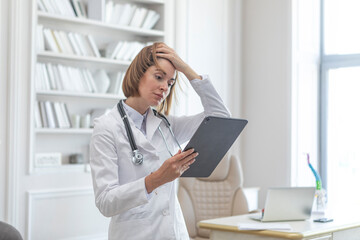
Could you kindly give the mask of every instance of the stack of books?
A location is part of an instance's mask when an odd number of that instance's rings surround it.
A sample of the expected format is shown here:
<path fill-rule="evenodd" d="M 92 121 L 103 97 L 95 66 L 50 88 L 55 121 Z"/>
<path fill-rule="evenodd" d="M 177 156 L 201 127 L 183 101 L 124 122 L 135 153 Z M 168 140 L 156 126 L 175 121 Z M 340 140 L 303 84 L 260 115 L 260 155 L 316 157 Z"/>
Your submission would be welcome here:
<path fill-rule="evenodd" d="M 120 60 L 127 61 L 132 61 L 136 56 L 139 52 L 140 50 L 146 46 L 154 44 L 152 42 L 144 43 L 139 42 L 135 41 L 118 41 L 120 42 L 115 42 L 109 43 L 106 47 L 104 51 L 104 56 L 107 58 Z"/>
<path fill-rule="evenodd" d="M 56 0 L 37 0 L 37 5 L 39 10 L 45 12 L 53 14 L 59 14 L 65 16 L 74 17 L 87 18 L 87 15 L 86 6 L 83 1 L 79 0 L 60 0 L 62 1 Z"/>
<path fill-rule="evenodd" d="M 39 39 L 37 45 L 37 50 L 40 52 L 46 50 L 52 51 L 52 52 L 83 56 L 101 57 L 99 50 L 95 42 L 93 37 L 90 35 L 82 35 L 82 34 L 49 29 L 45 28 L 41 25 L 37 25 L 37 39 Z"/>
<path fill-rule="evenodd" d="M 95 81 L 91 72 L 87 69 L 83 69 L 71 67 L 67 66 L 48 63 L 36 63 L 36 83 L 35 85 L 37 90 L 55 90 L 64 91 L 79 92 L 98 93 L 98 90 Z"/>
<path fill-rule="evenodd" d="M 123 78 L 126 72 L 113 72 L 109 74 L 103 70 L 97 70 L 92 72 L 88 69 L 76 68 L 59 64 L 43 63 L 37 63 L 36 65 L 35 80 L 36 78 L 35 85 L 36 90 L 43 90 L 47 91 L 49 90 L 74 92 L 97 93 L 109 93 L 123 96 L 121 87 Z"/>
<path fill-rule="evenodd" d="M 127 3 L 116 3 L 116 4 L 112 1 L 107 1 L 105 9 L 105 22 L 112 24 L 123 26 L 129 26 L 137 28 L 149 29 L 153 29 L 159 20 L 161 15 L 153 10 Z"/>
<path fill-rule="evenodd" d="M 67 107 L 65 103 L 57 102 L 44 101 L 40 101 L 35 103 L 35 127 L 38 128 L 71 128 L 71 123 Z"/>

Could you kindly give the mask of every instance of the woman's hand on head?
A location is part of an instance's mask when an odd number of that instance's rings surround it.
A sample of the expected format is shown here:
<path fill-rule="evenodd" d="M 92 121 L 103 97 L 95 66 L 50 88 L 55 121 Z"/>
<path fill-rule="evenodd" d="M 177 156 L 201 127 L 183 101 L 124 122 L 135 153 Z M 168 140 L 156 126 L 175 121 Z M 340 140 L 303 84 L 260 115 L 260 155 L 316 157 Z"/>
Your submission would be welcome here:
<path fill-rule="evenodd" d="M 189 149 L 189 150 L 182 152 L 180 150 L 172 157 L 166 160 L 158 170 L 149 175 L 145 179 L 145 184 L 146 188 L 149 193 L 153 191 L 156 188 L 168 182 L 170 182 L 181 176 L 185 171 L 189 169 L 191 164 L 195 162 L 195 158 L 199 154 L 193 150 L 195 149 Z"/>
<path fill-rule="evenodd" d="M 173 49 L 169 47 L 164 43 L 159 43 L 161 44 L 157 45 L 156 52 L 156 56 L 159 57 L 164 58 L 170 61 L 174 66 L 177 71 L 184 73 L 186 77 L 190 80 L 197 79 L 201 79 L 201 77 L 188 65 L 183 61 Z"/>

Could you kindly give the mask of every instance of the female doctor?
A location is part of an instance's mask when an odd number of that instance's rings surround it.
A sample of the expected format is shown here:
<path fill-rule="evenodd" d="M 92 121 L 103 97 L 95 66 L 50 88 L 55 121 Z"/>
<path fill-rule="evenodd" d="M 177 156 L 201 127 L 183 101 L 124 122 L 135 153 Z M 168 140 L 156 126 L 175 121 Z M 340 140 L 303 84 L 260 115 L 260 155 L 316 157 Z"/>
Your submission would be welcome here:
<path fill-rule="evenodd" d="M 206 75 L 200 76 L 177 55 L 175 51 L 163 43 L 157 43 L 142 49 L 130 65 L 123 80 L 123 92 L 127 98 L 121 101 L 107 114 L 96 119 L 90 146 L 90 161 L 96 205 L 103 215 L 111 218 L 109 229 L 109 239 L 189 239 L 182 212 L 178 200 L 174 180 L 187 170 L 194 161 L 197 154 L 193 149 L 181 152 L 180 145 L 189 140 L 205 116 L 212 115 L 229 117 L 229 113 L 209 79 Z M 178 71 L 183 73 L 199 96 L 205 111 L 193 116 L 184 116 L 180 117 L 168 116 L 177 78 Z"/>

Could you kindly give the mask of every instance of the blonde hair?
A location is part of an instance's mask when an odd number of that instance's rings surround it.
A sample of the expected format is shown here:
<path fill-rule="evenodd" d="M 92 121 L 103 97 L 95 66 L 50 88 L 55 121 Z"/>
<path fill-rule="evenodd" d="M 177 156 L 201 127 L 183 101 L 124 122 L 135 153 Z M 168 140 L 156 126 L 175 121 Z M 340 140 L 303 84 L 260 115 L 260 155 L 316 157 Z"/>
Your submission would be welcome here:
<path fill-rule="evenodd" d="M 140 96 L 138 89 L 140 81 L 149 67 L 154 66 L 162 70 L 158 63 L 158 58 L 156 55 L 156 49 L 160 43 L 157 42 L 152 45 L 144 47 L 137 55 L 131 63 L 127 70 L 123 80 L 122 87 L 123 92 L 126 97 L 135 97 Z M 175 80 L 175 84 L 171 87 L 168 95 L 161 104 L 157 107 L 157 111 L 162 113 L 168 116 L 172 104 L 173 96 L 175 97 L 175 92 L 174 90 L 178 80 L 178 74 L 176 70 Z"/>

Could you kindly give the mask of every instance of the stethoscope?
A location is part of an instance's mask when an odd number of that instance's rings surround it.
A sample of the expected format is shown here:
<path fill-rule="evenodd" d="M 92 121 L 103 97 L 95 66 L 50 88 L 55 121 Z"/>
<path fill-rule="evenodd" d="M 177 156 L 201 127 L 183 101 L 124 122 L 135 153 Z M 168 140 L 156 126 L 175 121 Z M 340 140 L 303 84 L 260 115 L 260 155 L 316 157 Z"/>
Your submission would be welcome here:
<path fill-rule="evenodd" d="M 123 101 L 125 100 L 120 100 L 118 104 L 117 105 L 118 110 L 123 121 L 125 126 L 126 131 L 132 151 L 132 162 L 136 165 L 141 165 L 143 162 L 143 155 L 139 150 L 135 142 L 135 141 L 130 125 L 128 118 L 126 114 L 123 105 Z M 152 109 L 154 115 L 162 120 L 168 128 L 172 136 L 179 148 L 180 149 L 182 148 L 181 147 L 174 134 L 171 127 L 169 122 L 165 116 L 154 109 Z M 163 139 L 166 146 L 167 150 L 172 157 L 173 155 L 170 150 L 162 130 L 160 126 L 159 125 L 158 129 Z"/>

